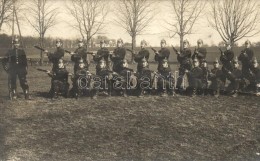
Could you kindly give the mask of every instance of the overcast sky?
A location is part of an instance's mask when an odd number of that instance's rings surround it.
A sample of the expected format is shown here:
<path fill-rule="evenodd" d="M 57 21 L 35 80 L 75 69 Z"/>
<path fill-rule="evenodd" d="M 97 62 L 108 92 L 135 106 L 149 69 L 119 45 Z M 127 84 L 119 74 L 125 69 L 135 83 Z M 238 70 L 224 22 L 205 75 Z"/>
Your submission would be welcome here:
<path fill-rule="evenodd" d="M 164 38 L 168 44 L 179 45 L 179 38 L 177 35 L 173 38 L 169 38 L 169 33 L 166 28 L 167 24 L 166 25 L 165 21 L 171 21 L 171 17 L 172 17 L 170 13 L 172 9 L 170 2 L 166 0 L 162 1 L 158 0 L 155 4 L 155 12 L 158 13 L 154 18 L 154 20 L 146 30 L 143 35 L 137 36 L 137 46 L 143 38 L 153 46 L 159 46 L 160 40 Z M 62 0 L 55 1 L 51 1 L 53 7 L 58 7 L 60 14 L 58 15 L 58 19 L 59 23 L 54 27 L 47 31 L 46 37 L 63 38 L 72 38 L 74 39 L 80 37 L 79 33 L 68 24 L 73 22 L 65 6 L 70 4 L 69 0 L 64 1 Z M 193 29 L 194 34 L 184 37 L 189 40 L 192 46 L 196 44 L 197 39 L 202 38 L 205 43 L 210 45 L 220 43 L 221 39 L 217 32 L 211 28 L 207 20 L 207 14 L 209 6 L 206 6 L 204 12 L 201 17 L 197 22 Z M 117 26 L 113 21 L 116 17 L 115 11 L 113 13 L 113 9 L 117 5 L 116 0 L 106 0 L 109 7 L 111 11 L 107 17 L 107 21 L 105 29 L 102 31 L 104 35 L 110 38 L 115 39 L 122 38 L 126 42 L 131 42 L 131 38 L 128 34 L 124 29 Z M 21 25 L 22 35 L 38 36 L 36 32 L 30 27 L 25 20 Z M 2 32 L 3 33 L 11 34 L 11 30 L 5 25 Z M 250 39 L 252 42 L 256 42 L 260 41 L 260 35 L 258 35 Z M 238 42 L 240 44 L 244 43 L 245 39 L 243 39 Z M 28 14 L 26 10 L 25 13 L 19 13 L 23 15 Z M 28 2 L 24 2 L 25 9 Z"/>

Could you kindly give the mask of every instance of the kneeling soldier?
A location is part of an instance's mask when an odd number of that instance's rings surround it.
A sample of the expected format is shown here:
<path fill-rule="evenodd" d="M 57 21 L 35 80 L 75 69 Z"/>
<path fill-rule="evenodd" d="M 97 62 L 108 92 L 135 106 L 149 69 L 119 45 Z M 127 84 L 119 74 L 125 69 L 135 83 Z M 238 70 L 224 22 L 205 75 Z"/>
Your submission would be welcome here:
<path fill-rule="evenodd" d="M 143 63 L 137 62 L 141 64 L 137 67 L 139 68 L 137 75 L 138 79 L 138 97 L 142 97 L 146 92 L 150 92 L 152 84 L 152 72 L 149 68 L 149 66 L 146 58 L 145 57 L 140 61 Z"/>
<path fill-rule="evenodd" d="M 207 95 L 208 93 L 208 77 L 210 72 L 208 68 L 208 65 L 206 60 L 202 60 L 201 63 L 201 67 L 203 72 L 202 83 L 202 93 L 203 95 Z"/>
<path fill-rule="evenodd" d="M 190 70 L 191 71 L 187 73 L 189 77 L 188 76 L 189 80 L 189 84 L 190 88 L 192 91 L 192 96 L 196 96 L 196 95 L 198 92 L 198 90 L 202 89 L 202 85 L 203 71 L 200 67 L 200 64 L 197 58 L 196 57 L 193 61 L 193 65 L 194 67 Z"/>
<path fill-rule="evenodd" d="M 91 98 L 96 99 L 98 92 L 103 91 L 103 95 L 107 96 L 111 95 L 111 79 L 113 78 L 113 74 L 117 74 L 112 71 L 111 71 L 107 68 L 106 61 L 102 59 L 101 59 L 97 65 L 96 76 L 92 79 L 94 79 L 93 96 L 93 97 Z"/>
<path fill-rule="evenodd" d="M 86 94 L 88 88 L 89 90 L 90 86 L 91 74 L 85 67 L 85 63 L 83 59 L 80 59 L 78 62 L 78 67 L 76 67 L 77 71 L 76 69 L 73 79 L 72 77 L 73 86 L 72 88 L 73 96 L 76 98 L 80 97 L 82 94 Z"/>
<path fill-rule="evenodd" d="M 69 72 L 67 71 L 65 67 L 62 59 L 59 59 L 57 68 L 56 70 L 51 72 L 49 71 L 47 71 L 48 75 L 52 78 L 52 83 L 50 92 L 51 96 L 51 98 L 56 98 L 60 92 L 61 93 L 64 94 L 65 97 L 68 97 L 69 84 L 68 81 Z"/>
<path fill-rule="evenodd" d="M 209 88 L 211 92 L 215 97 L 219 97 L 220 93 L 221 92 L 219 91 L 224 89 L 224 81 L 223 81 L 225 78 L 222 71 L 219 67 L 219 62 L 217 58 L 213 63 L 213 68 L 210 72 L 209 75 L 209 79 L 211 82 L 211 86 L 210 84 Z"/>
<path fill-rule="evenodd" d="M 173 96 L 175 95 L 174 88 L 174 78 L 170 67 L 167 59 L 164 59 L 162 62 L 162 67 L 160 71 L 158 71 L 158 76 L 157 80 L 158 80 L 157 84 L 159 93 L 161 93 L 161 96 L 164 97 L 168 95 L 169 94 Z"/>

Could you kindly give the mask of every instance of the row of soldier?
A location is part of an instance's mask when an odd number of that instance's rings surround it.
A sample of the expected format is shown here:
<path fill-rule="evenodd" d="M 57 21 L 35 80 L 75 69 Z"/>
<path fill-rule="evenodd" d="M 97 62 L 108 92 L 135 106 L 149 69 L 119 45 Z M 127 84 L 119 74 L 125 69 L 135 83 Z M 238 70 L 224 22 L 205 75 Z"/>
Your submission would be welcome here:
<path fill-rule="evenodd" d="M 222 64 L 221 69 L 217 58 L 214 62 L 214 68 L 211 70 L 208 69 L 206 60 L 207 50 L 203 46 L 203 40 L 196 41 L 198 45 L 193 54 L 189 47 L 189 43 L 186 39 L 183 43 L 183 50 L 178 51 L 174 48 L 177 55 L 177 59 L 179 63 L 179 75 L 175 78 L 168 61 L 170 55 L 170 51 L 166 46 L 166 40 L 161 40 L 161 49 L 157 51 L 153 49 L 155 53 L 155 59 L 158 63 L 157 73 L 151 70 L 150 71 L 148 61 L 150 53 L 146 48 L 147 45 L 145 41 L 141 41 L 141 50 L 136 54 L 134 54 L 134 59 L 137 64 L 137 71 L 135 72 L 129 68 L 125 58 L 126 50 L 123 46 L 123 42 L 121 38 L 117 42 L 117 48 L 111 53 L 104 45 L 104 41 L 100 41 L 100 48 L 96 54 L 92 53 L 93 59 L 96 64 L 96 74 L 91 74 L 88 70 L 89 65 L 87 59 L 88 52 L 84 46 L 83 40 L 79 40 L 78 47 L 75 52 L 71 52 L 71 59 L 74 63 L 74 72 L 72 80 L 73 84 L 72 90 L 73 96 L 78 97 L 82 91 L 79 85 L 79 79 L 84 75 L 86 79 L 80 79 L 80 81 L 85 80 L 85 84 L 90 84 L 89 78 L 99 78 L 101 81 L 108 77 L 108 86 L 105 88 L 99 88 L 105 83 L 99 83 L 95 80 L 92 88 L 91 96 L 95 99 L 100 89 L 103 89 L 104 95 L 110 95 L 116 86 L 124 87 L 118 90 L 124 97 L 128 94 L 126 86 L 132 83 L 127 77 L 129 73 L 135 76 L 138 85 L 137 92 L 138 96 L 143 96 L 143 94 L 151 92 L 151 88 L 145 88 L 141 87 L 142 83 L 150 81 L 149 87 L 156 81 L 157 92 L 162 96 L 173 95 L 176 93 L 185 93 L 182 85 L 184 76 L 187 75 L 189 86 L 188 91 L 191 91 L 191 95 L 195 95 L 199 93 L 206 94 L 210 91 L 214 95 L 218 97 L 221 91 L 228 91 L 232 96 L 236 97 L 240 89 L 247 89 L 255 92 L 259 92 L 259 77 L 260 73 L 257 61 L 254 57 L 254 53 L 250 47 L 250 41 L 245 42 L 245 48 L 236 60 L 230 44 L 226 44 L 226 50 L 221 53 L 220 60 Z M 18 39 L 13 40 L 14 48 L 8 52 L 3 64 L 9 75 L 8 79 L 10 99 L 16 98 L 16 78 L 18 75 L 22 89 L 24 90 L 25 98 L 29 100 L 29 87 L 26 79 L 27 71 L 27 62 L 26 55 L 23 49 L 20 49 Z M 67 97 L 69 94 L 69 85 L 68 80 L 69 74 L 62 60 L 66 51 L 63 49 L 61 40 L 57 40 L 56 45 L 57 49 L 54 53 L 44 50 L 53 66 L 51 71 L 45 71 L 52 77 L 50 94 L 54 99 L 58 93 L 63 92 Z M 242 72 L 238 67 L 239 65 L 238 60 L 242 62 Z M 113 64 L 111 71 L 110 68 L 109 58 Z M 226 79 L 230 82 L 226 89 Z M 175 89 L 174 83 L 175 79 L 177 80 Z M 208 83 L 210 79 L 211 84 Z"/>

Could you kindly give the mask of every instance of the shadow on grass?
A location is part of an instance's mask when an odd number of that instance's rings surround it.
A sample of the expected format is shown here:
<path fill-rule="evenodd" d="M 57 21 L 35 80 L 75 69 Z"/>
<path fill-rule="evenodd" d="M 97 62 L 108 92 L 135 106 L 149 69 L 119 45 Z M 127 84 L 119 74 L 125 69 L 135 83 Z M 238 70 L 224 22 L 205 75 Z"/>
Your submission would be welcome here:
<path fill-rule="evenodd" d="M 6 159 L 5 152 L 6 151 L 5 148 L 5 141 L 6 129 L 4 125 L 0 124 L 0 160 L 5 160 Z"/>

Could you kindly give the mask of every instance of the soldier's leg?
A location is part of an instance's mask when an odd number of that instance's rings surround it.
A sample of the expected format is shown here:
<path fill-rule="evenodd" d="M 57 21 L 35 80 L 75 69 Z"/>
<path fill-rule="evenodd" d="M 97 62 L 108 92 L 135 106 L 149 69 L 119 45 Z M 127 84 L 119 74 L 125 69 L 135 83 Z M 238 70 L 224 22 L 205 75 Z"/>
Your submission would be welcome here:
<path fill-rule="evenodd" d="M 25 69 L 23 69 L 19 71 L 18 74 L 19 82 L 20 80 L 20 85 L 23 90 L 25 97 L 25 99 L 29 99 L 29 87 L 26 77 L 27 73 Z"/>
<path fill-rule="evenodd" d="M 177 88 L 179 90 L 183 89 L 182 86 L 183 80 L 185 73 L 185 68 L 181 66 L 179 69 L 179 75 L 177 79 L 176 89 Z"/>
<path fill-rule="evenodd" d="M 18 98 L 17 97 L 16 90 L 17 87 L 16 84 L 16 80 L 17 76 L 15 71 L 10 71 L 8 75 L 8 84 L 9 92 L 9 96 L 11 100 L 14 99 Z"/>

